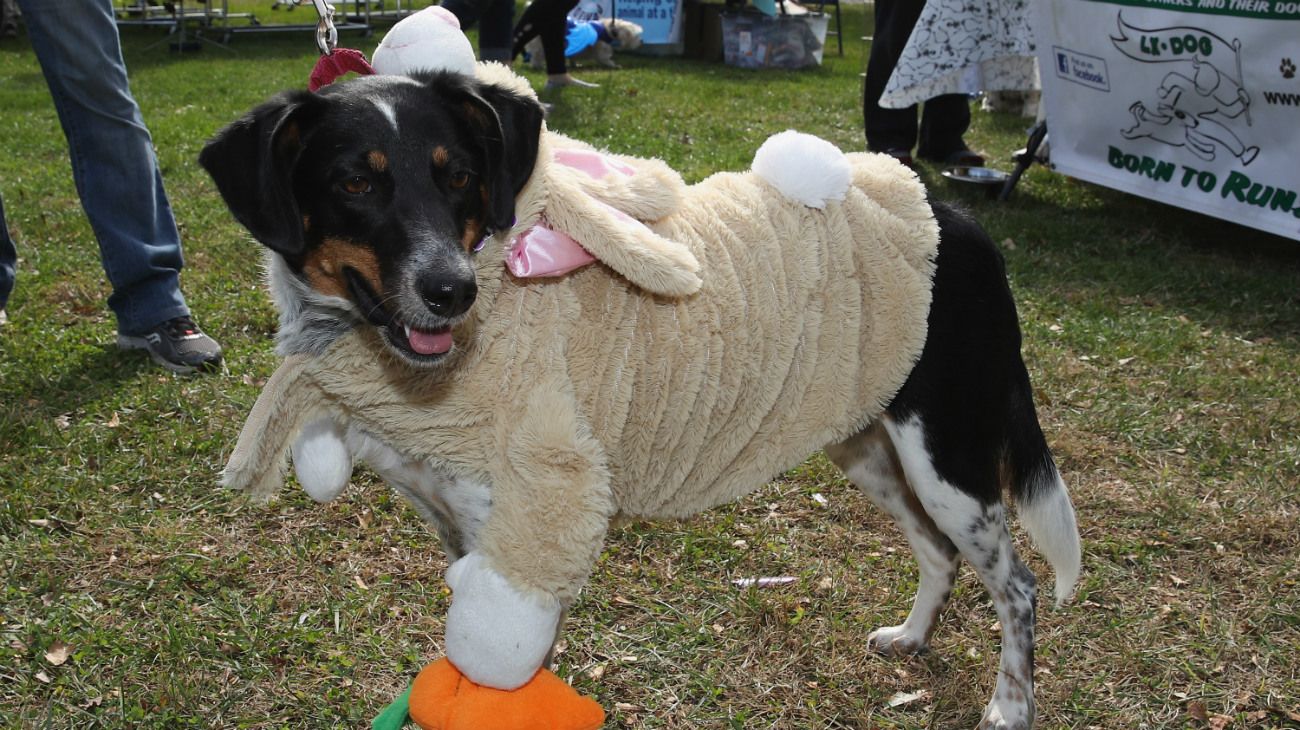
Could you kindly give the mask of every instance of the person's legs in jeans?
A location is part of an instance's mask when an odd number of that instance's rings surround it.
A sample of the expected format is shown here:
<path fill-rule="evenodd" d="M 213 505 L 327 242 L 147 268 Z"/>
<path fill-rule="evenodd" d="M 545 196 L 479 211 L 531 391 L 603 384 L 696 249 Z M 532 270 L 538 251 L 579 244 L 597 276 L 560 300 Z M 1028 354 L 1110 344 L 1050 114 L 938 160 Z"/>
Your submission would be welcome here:
<path fill-rule="evenodd" d="M 3 198 L 0 196 L 0 324 L 4 323 L 4 312 L 6 308 L 8 298 L 14 287 L 16 274 L 17 253 L 9 233 L 3 205 Z"/>
<path fill-rule="evenodd" d="M 479 23 L 479 60 L 510 63 L 513 31 L 514 0 L 443 0 L 440 5 L 453 13 L 460 22 L 462 30 L 467 30 L 476 23 Z"/>
<path fill-rule="evenodd" d="M 514 0 L 486 0 L 484 13 L 480 22 L 479 37 L 480 59 L 486 61 L 496 61 L 509 65 L 512 59 L 511 51 L 514 23 L 513 19 L 514 7 Z"/>
<path fill-rule="evenodd" d="M 69 146 L 74 180 L 84 209 L 99 244 L 102 264 L 114 291 L 108 301 L 117 318 L 119 333 L 140 334 L 167 320 L 190 313 L 179 289 L 179 272 L 183 266 L 179 235 L 164 189 L 151 138 L 129 89 L 110 0 L 20 0 L 28 33 L 50 89 Z"/>
<path fill-rule="evenodd" d="M 897 151 L 910 152 L 917 140 L 917 109 L 915 105 L 902 109 L 888 109 L 880 106 L 879 102 L 923 8 L 924 0 L 876 0 L 874 7 L 875 26 L 866 75 L 863 102 L 864 126 L 868 149 L 876 152 Z"/>

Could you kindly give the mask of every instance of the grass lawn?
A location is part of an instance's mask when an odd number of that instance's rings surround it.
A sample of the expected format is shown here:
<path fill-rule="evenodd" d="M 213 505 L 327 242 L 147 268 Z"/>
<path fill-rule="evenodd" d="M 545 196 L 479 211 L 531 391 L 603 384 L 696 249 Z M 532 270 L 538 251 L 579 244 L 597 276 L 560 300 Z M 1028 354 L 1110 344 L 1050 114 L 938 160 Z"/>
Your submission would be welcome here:
<path fill-rule="evenodd" d="M 198 379 L 167 375 L 137 353 L 118 353 L 93 238 L 80 210 L 53 107 L 26 39 L 0 40 L 0 187 L 22 258 L 8 325 L 0 330 L 0 726 L 10 728 L 361 727 L 440 651 L 448 595 L 437 542 L 399 498 L 364 472 L 336 503 L 317 507 L 292 485 L 270 506 L 252 506 L 215 485 L 242 421 L 276 362 L 271 343 L 276 317 L 261 284 L 261 252 L 234 223 L 195 160 L 202 143 L 218 128 L 277 90 L 304 85 L 316 53 L 310 33 L 236 36 L 230 49 L 170 54 L 159 29 L 132 29 L 124 37 L 133 88 L 154 136 L 188 256 L 182 283 L 200 322 L 226 346 L 228 371 Z M 1075 601 L 1059 611 L 1040 601 L 1037 698 L 1041 728 L 1300 728 L 1300 244 L 1032 169 L 1010 203 L 991 203 L 924 169 L 936 197 L 964 199 L 1002 244 L 1018 299 L 1044 427 L 1073 494 L 1085 543 L 1084 573 Z M 972 571 L 964 570 L 929 654 L 904 662 L 874 656 L 863 643 L 869 629 L 902 621 L 917 577 L 904 539 L 817 455 L 741 503 L 683 523 L 614 530 L 587 591 L 570 618 L 558 670 L 609 710 L 609 728 L 972 728 L 992 690 L 998 653 L 996 618 Z M 792 127 L 818 134 L 848 150 L 862 149 L 861 82 L 869 20 L 860 5 L 845 7 L 845 53 L 808 72 L 752 72 L 676 58 L 624 57 L 624 70 L 580 69 L 600 89 L 567 92 L 557 100 L 551 128 L 621 152 L 661 157 L 695 181 L 716 170 L 744 168 L 767 135 Z M 969 141 L 1005 169 L 1024 140 L 1025 120 L 977 112 Z M 737 589 L 733 578 L 796 575 L 792 586 Z M 342 43 L 371 51 L 378 38 L 344 34 Z M 1047 567 L 1025 543 L 1021 551 L 1044 579 Z"/>

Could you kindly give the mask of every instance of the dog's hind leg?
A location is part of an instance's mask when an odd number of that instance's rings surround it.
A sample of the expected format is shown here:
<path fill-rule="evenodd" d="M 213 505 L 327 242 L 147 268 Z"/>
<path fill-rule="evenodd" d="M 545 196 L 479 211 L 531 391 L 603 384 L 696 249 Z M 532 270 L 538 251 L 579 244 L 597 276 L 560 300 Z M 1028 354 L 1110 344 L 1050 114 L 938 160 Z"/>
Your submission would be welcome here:
<path fill-rule="evenodd" d="M 922 507 L 967 561 L 971 563 L 991 597 L 1002 628 L 1002 650 L 995 694 L 985 709 L 979 726 L 980 730 L 1029 730 L 1034 722 L 1033 674 L 1036 578 L 1015 553 L 998 487 L 999 478 L 995 464 L 977 458 L 967 463 L 949 457 L 953 454 L 969 455 L 946 441 L 954 432 L 937 429 L 930 431 L 918 416 L 900 421 L 884 420 L 907 480 Z M 977 434 L 965 434 L 977 443 L 982 440 Z"/>
<path fill-rule="evenodd" d="M 907 538 L 919 567 L 919 584 L 909 616 L 902 625 L 880 628 L 869 634 L 868 643 L 871 648 L 886 654 L 905 655 L 917 653 L 926 649 L 939 615 L 949 598 L 958 566 L 958 550 L 926 512 L 907 483 L 896 453 L 881 423 L 877 424 L 841 443 L 825 447 L 826 453 L 854 484 L 871 499 L 874 504 L 891 517 Z"/>

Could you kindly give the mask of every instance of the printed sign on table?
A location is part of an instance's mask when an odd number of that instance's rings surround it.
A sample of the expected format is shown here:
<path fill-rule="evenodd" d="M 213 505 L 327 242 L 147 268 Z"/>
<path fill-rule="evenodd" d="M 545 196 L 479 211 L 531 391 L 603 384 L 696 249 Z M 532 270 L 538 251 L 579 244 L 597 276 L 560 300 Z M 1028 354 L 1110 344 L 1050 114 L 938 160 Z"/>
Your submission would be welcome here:
<path fill-rule="evenodd" d="M 681 0 L 581 0 L 568 17 L 579 22 L 612 17 L 637 23 L 643 28 L 642 43 L 651 45 L 681 43 Z"/>
<path fill-rule="evenodd" d="M 1054 169 L 1075 177 L 1300 240 L 1300 12 L 1300 0 L 1055 0 L 1038 3 L 1039 57 Z"/>

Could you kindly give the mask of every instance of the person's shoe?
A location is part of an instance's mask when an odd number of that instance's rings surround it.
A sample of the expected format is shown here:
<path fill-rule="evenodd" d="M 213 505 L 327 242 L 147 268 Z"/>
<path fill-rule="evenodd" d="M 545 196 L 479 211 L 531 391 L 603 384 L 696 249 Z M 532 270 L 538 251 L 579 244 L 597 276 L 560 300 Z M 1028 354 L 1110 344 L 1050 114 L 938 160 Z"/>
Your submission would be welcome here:
<path fill-rule="evenodd" d="M 138 335 L 118 334 L 117 341 L 119 348 L 126 350 L 146 350 L 154 361 L 173 372 L 185 374 L 201 370 L 215 370 L 222 362 L 222 350 L 219 344 L 201 331 L 189 315 L 167 320 L 149 331 Z"/>
<path fill-rule="evenodd" d="M 982 167 L 985 163 L 984 157 L 967 148 L 962 148 L 942 156 L 933 156 L 921 153 L 922 158 L 946 168 L 953 167 Z"/>
<path fill-rule="evenodd" d="M 8 325 L 8 319 L 7 314 L 5 309 L 0 308 L 0 326 Z"/>
<path fill-rule="evenodd" d="M 914 168 L 914 160 L 911 154 L 911 150 L 897 148 L 882 151 L 880 154 L 884 154 L 893 158 L 908 168 Z"/>

